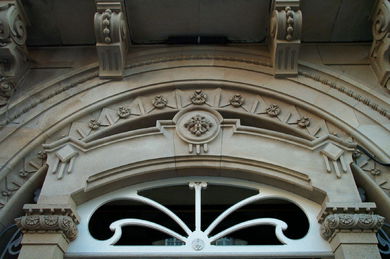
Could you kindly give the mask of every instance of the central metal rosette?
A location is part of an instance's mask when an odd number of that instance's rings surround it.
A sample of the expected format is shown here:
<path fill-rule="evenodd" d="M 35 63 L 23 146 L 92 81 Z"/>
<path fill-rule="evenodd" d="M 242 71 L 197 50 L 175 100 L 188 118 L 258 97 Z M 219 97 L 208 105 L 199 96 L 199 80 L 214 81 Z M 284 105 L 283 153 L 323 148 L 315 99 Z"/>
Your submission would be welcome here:
<path fill-rule="evenodd" d="M 206 133 L 212 126 L 213 128 L 213 123 L 209 121 L 206 117 L 199 114 L 198 114 L 193 117 L 190 118 L 184 125 L 193 135 L 200 136 Z"/>

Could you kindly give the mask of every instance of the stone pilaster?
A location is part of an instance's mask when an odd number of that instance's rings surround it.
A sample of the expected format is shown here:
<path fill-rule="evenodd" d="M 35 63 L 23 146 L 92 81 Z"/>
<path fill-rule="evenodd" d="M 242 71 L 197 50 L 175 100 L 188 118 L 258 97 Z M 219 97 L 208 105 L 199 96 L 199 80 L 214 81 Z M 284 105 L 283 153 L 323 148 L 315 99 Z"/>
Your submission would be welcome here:
<path fill-rule="evenodd" d="M 390 33 L 389 35 L 390 27 L 390 4 L 388 0 L 379 0 L 376 9 L 373 19 L 372 31 L 373 35 L 373 41 L 370 53 L 371 65 L 376 74 L 381 85 L 389 89 L 390 89 L 389 81 L 390 75 Z"/>
<path fill-rule="evenodd" d="M 67 249 L 69 242 L 75 239 L 77 235 L 77 228 L 76 226 L 79 222 L 79 218 L 73 208 L 66 206 L 35 204 L 28 204 L 23 207 L 27 214 L 15 220 L 17 225 L 24 234 L 22 242 L 22 249 L 19 258 L 62 258 Z"/>
<path fill-rule="evenodd" d="M 376 233 L 383 224 L 384 222 L 384 218 L 373 213 L 376 205 L 372 203 L 350 204 L 335 204 L 329 204 L 323 209 L 319 218 L 319 222 L 321 223 L 321 234 L 323 238 L 329 242 L 335 255 L 335 259 L 371 258 L 381 258 L 377 245 Z"/>
<path fill-rule="evenodd" d="M 97 10 L 94 20 L 97 52 L 99 60 L 99 76 L 103 78 L 122 78 L 126 62 L 126 58 L 129 42 L 127 24 L 123 2 L 119 0 L 96 0 Z"/>
<path fill-rule="evenodd" d="M 270 45 L 271 57 L 275 76 L 284 76 L 297 75 L 298 71 L 298 59 L 301 34 L 302 20 L 302 14 L 300 10 L 300 0 L 275 0 L 273 3 L 272 15 L 270 25 Z"/>
<path fill-rule="evenodd" d="M 6 105 L 13 92 L 27 68 L 28 67 L 27 56 L 27 49 L 25 44 L 27 36 L 26 25 L 27 19 L 23 11 L 22 6 L 19 1 L 14 0 L 0 1 L 0 107 Z"/>

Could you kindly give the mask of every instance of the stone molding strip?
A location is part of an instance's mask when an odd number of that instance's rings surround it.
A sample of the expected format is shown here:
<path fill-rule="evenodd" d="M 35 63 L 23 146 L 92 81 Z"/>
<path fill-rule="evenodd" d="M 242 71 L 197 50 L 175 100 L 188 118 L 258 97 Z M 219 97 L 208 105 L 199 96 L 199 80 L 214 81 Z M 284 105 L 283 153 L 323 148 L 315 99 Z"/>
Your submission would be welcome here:
<path fill-rule="evenodd" d="M 365 232 L 377 232 L 379 228 L 383 225 L 384 221 L 384 217 L 374 214 L 356 214 L 340 213 L 332 214 L 327 216 L 324 220 L 321 227 L 321 235 L 324 239 L 328 241 L 332 239 L 334 235 L 338 232 L 354 232 L 358 231 Z"/>
<path fill-rule="evenodd" d="M 336 82 L 333 82 L 325 78 L 322 78 L 320 75 L 306 72 L 304 71 L 299 71 L 298 74 L 307 78 L 309 78 L 335 89 L 340 92 L 353 98 L 361 103 L 362 103 L 378 113 L 383 116 L 390 120 L 390 112 L 385 108 L 374 102 L 368 98 L 361 95 L 355 92 L 354 91 L 343 86 L 338 85 Z"/>

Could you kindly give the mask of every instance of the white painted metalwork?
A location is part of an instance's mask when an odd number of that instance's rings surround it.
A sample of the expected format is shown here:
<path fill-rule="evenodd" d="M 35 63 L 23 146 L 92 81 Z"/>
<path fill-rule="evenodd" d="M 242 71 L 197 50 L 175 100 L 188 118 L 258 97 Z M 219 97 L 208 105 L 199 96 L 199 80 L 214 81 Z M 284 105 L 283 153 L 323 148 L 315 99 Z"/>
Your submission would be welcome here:
<path fill-rule="evenodd" d="M 159 257 L 218 256 L 238 257 L 243 256 L 269 257 L 292 256 L 327 256 L 332 254 L 329 244 L 320 237 L 320 227 L 316 220 L 316 216 L 320 210 L 320 205 L 291 193 L 260 184 L 234 179 L 207 177 L 189 177 L 172 179 L 137 185 L 110 193 L 94 199 L 80 206 L 78 210 L 81 217 L 81 221 L 78 227 L 79 231 L 79 236 L 70 246 L 66 257 L 92 256 L 104 255 L 112 257 L 118 256 L 135 257 Z M 287 224 L 279 219 L 269 218 L 260 218 L 246 221 L 239 223 L 213 235 L 209 235 L 215 228 L 220 223 L 229 215 L 243 206 L 262 200 L 276 198 L 286 200 L 295 204 L 306 214 L 309 222 L 309 229 L 307 234 L 299 240 L 288 239 L 282 232 L 288 228 Z M 110 225 L 110 229 L 114 232 L 111 238 L 102 241 L 94 239 L 89 232 L 88 227 L 89 220 L 97 209 L 103 205 L 114 200 L 134 200 L 151 206 L 166 214 L 178 224 L 185 232 L 185 236 L 154 222 L 133 218 L 128 218 L 115 221 Z M 202 189 L 207 187 L 207 183 L 213 184 L 244 187 L 259 190 L 258 194 L 245 199 L 233 205 L 222 213 L 202 232 L 201 225 L 202 216 L 201 209 L 201 203 Z M 186 184 L 195 191 L 195 229 L 191 230 L 176 214 L 161 204 L 138 194 L 139 191 L 150 189 L 163 186 L 181 185 Z M 218 240 L 236 231 L 258 225 L 270 225 L 275 227 L 275 235 L 282 245 L 235 245 L 219 246 L 213 244 Z M 148 246 L 128 245 L 115 245 L 122 236 L 122 227 L 130 225 L 151 228 L 162 232 L 183 242 L 183 245 L 175 246 L 152 245 Z"/>

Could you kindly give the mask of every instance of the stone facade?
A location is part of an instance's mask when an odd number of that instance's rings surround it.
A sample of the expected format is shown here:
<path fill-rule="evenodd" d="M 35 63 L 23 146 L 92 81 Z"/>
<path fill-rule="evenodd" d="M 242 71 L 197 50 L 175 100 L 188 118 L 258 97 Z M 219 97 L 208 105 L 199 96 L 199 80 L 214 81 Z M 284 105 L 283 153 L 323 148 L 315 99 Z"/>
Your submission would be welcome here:
<path fill-rule="evenodd" d="M 180 179 L 184 177 L 195 180 L 191 186 L 196 189 L 197 179 L 219 179 L 223 182 L 245 181 L 267 186 L 274 195 L 280 194 L 302 204 L 312 230 L 307 237 L 313 244 L 312 251 L 297 240 L 287 240 L 284 248 L 249 248 L 252 257 L 297 255 L 327 258 L 380 258 L 375 234 L 390 217 L 390 107 L 386 59 L 389 13 L 387 1 L 378 1 L 374 9 L 372 46 L 357 42 L 353 44 L 303 44 L 305 15 L 301 1 L 274 1 L 270 9 L 268 44 L 188 45 L 129 45 L 132 41 L 129 25 L 129 13 L 123 1 L 97 1 L 94 23 L 96 46 L 75 47 L 34 48 L 26 45 L 25 26 L 30 22 L 19 1 L 0 1 L 0 16 L 3 26 L 0 51 L 8 62 L 1 63 L 0 120 L 0 219 L 2 229 L 15 220 L 24 234 L 20 258 L 46 258 L 81 257 L 94 251 L 80 249 L 88 230 L 89 212 L 96 209 L 87 204 L 97 204 L 100 197 L 108 200 L 119 190 L 143 184 Z M 185 240 L 189 245 L 182 250 L 189 256 L 219 256 L 230 253 L 222 247 L 218 251 L 209 243 L 207 233 L 198 228 Z M 108 245 L 110 255 L 129 256 L 135 255 Z M 39 187 L 40 191 L 36 204 L 31 204 L 32 194 Z M 272 220 L 266 223 L 282 229 L 283 224 Z M 362 199 L 360 188 L 366 192 L 366 199 Z M 135 256 L 149 256 L 147 250 Z"/>

